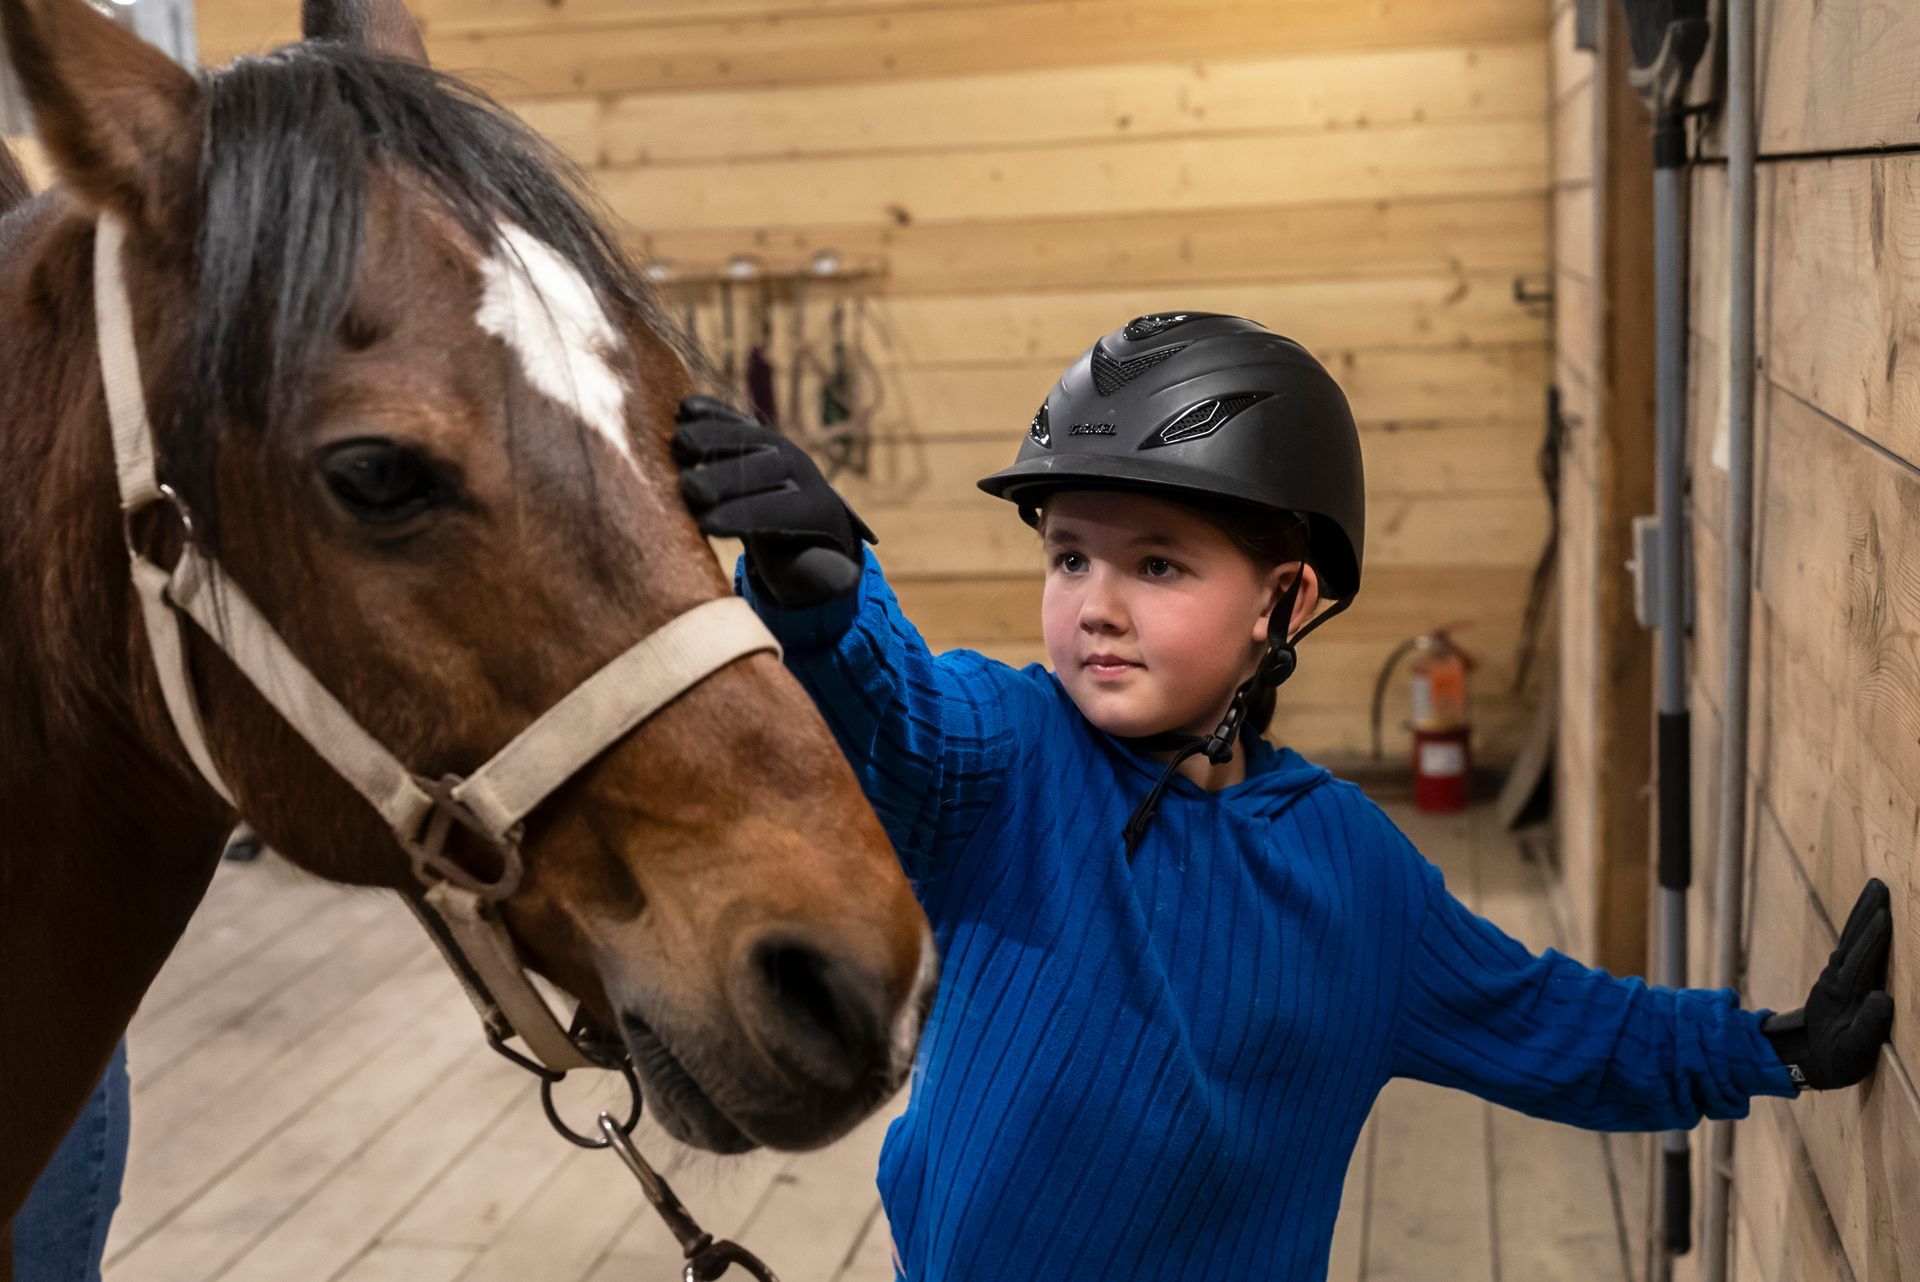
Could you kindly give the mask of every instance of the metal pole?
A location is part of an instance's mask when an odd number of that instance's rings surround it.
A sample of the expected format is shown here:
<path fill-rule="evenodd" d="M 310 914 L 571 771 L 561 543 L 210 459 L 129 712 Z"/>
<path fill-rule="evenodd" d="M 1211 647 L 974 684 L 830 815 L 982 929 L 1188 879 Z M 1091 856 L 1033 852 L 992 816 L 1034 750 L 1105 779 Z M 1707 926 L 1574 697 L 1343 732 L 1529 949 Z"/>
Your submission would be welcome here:
<path fill-rule="evenodd" d="M 1726 521 L 1725 587 L 1726 599 L 1724 719 L 1719 790 L 1715 904 L 1716 979 L 1720 985 L 1738 988 L 1743 978 L 1739 944 L 1742 933 L 1747 770 L 1753 519 L 1756 223 L 1754 105 L 1754 20 L 1752 0 L 1728 0 L 1726 7 L 1728 64 L 1726 130 L 1728 153 L 1730 316 L 1728 336 L 1730 453 Z M 1712 1123 L 1703 1222 L 1702 1282 L 1724 1282 L 1727 1273 L 1728 1223 L 1734 1123 Z"/>
<path fill-rule="evenodd" d="M 1684 119 L 1674 110 L 1659 116 L 1654 135 L 1654 190 L 1656 338 L 1656 510 L 1659 554 L 1657 778 L 1658 782 L 1659 982 L 1675 989 L 1687 986 L 1688 896 L 1692 873 L 1690 802 L 1690 732 L 1687 690 L 1686 513 L 1687 307 L 1685 137 Z M 1667 1252 L 1684 1255 L 1691 1247 L 1691 1193 L 1689 1139 L 1686 1131 L 1670 1131 L 1662 1139 L 1663 1232 Z"/>

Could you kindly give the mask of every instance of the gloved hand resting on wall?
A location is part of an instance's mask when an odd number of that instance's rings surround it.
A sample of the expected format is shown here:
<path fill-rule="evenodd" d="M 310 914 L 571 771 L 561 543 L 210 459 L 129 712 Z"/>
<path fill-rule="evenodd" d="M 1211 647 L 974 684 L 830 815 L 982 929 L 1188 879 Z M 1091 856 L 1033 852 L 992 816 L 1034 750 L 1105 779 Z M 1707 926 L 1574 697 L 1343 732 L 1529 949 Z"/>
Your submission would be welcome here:
<path fill-rule="evenodd" d="M 1876 1066 L 1880 1046 L 1889 1039 L 1894 1006 L 1884 987 L 1892 932 L 1889 888 L 1877 878 L 1869 881 L 1851 912 L 1837 946 L 1803 1008 L 1770 1016 L 1762 1027 L 1801 1090 L 1827 1090 L 1852 1086 L 1866 1077 Z"/>
<path fill-rule="evenodd" d="M 680 404 L 672 450 L 682 467 L 681 492 L 703 531 L 710 535 L 742 538 L 746 545 L 748 574 L 784 608 L 804 608 L 823 604 L 855 590 L 862 572 L 862 541 L 877 542 L 876 537 L 830 485 L 806 451 L 794 442 L 714 397 L 691 396 Z"/>

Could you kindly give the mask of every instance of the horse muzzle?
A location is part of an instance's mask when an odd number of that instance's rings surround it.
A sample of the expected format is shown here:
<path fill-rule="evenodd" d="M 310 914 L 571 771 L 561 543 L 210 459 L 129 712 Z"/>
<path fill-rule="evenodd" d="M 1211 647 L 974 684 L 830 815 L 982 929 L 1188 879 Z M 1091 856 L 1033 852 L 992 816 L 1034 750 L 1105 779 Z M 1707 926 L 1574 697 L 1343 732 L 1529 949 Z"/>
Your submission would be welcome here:
<path fill-rule="evenodd" d="M 760 1145 L 792 1151 L 819 1147 L 845 1133 L 904 1083 L 934 990 L 935 954 L 931 936 L 922 931 L 919 966 L 905 992 L 889 978 L 879 940 L 863 941 L 858 932 L 794 922 L 743 930 L 728 950 L 720 1001 L 704 1019 L 680 1019 L 631 993 L 617 997 L 621 1031 L 640 1077 L 649 1110 L 674 1138 L 714 1152 L 740 1152 Z"/>

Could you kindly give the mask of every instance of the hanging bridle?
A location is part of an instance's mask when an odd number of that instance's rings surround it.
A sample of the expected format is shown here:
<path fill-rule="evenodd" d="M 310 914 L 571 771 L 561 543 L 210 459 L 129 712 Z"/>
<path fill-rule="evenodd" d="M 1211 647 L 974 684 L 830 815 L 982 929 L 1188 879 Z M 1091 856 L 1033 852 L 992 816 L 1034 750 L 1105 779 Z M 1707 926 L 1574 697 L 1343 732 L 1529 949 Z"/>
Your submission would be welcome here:
<path fill-rule="evenodd" d="M 122 264 L 125 225 L 104 211 L 97 221 L 94 260 L 96 327 L 131 574 L 168 713 L 188 756 L 207 783 L 231 806 L 236 805 L 207 744 L 187 657 L 182 615 L 192 620 L 232 661 L 283 719 L 382 817 L 408 855 L 425 893 L 405 897 L 447 960 L 479 1014 L 490 1046 L 541 1078 L 542 1101 L 557 1130 L 577 1145 L 616 1150 L 682 1243 L 688 1281 L 717 1278 L 734 1262 L 765 1280 L 774 1276 L 747 1251 L 703 1234 L 627 1139 L 642 1108 L 637 1079 L 619 1038 L 591 1027 L 582 1013 L 563 1026 L 527 975 L 498 910 L 523 880 L 523 821 L 532 810 L 600 754 L 681 694 L 737 659 L 762 651 L 780 654 L 779 644 L 742 599 L 724 596 L 694 606 L 644 638 L 577 686 L 475 771 L 434 781 L 415 775 L 374 739 L 302 663 L 242 590 L 197 543 L 190 510 L 175 491 L 159 481 Z M 632 1093 L 632 1109 L 623 1123 L 601 1114 L 599 1138 L 583 1137 L 563 1124 L 552 1104 L 551 1087 L 569 1070 L 589 1067 L 622 1072 Z M 170 571 L 142 549 L 143 518 L 161 506 L 171 510 L 183 535 L 182 551 Z M 494 876 L 481 877 L 447 855 L 447 840 L 456 827 L 470 833 L 498 863 Z M 516 1034 L 530 1055 L 507 1045 Z"/>

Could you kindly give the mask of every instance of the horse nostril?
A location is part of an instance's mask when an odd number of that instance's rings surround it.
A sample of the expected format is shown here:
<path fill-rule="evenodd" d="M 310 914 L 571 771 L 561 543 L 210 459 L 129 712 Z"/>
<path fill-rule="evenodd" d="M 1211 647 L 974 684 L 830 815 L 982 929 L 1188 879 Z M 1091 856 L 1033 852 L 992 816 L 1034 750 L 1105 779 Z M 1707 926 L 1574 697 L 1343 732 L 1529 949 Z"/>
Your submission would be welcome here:
<path fill-rule="evenodd" d="M 849 1085 L 887 1059 L 888 1001 L 883 977 L 859 962 L 825 951 L 799 935 L 785 932 L 756 941 L 749 955 L 761 1024 L 777 1054 L 824 1084 Z"/>

